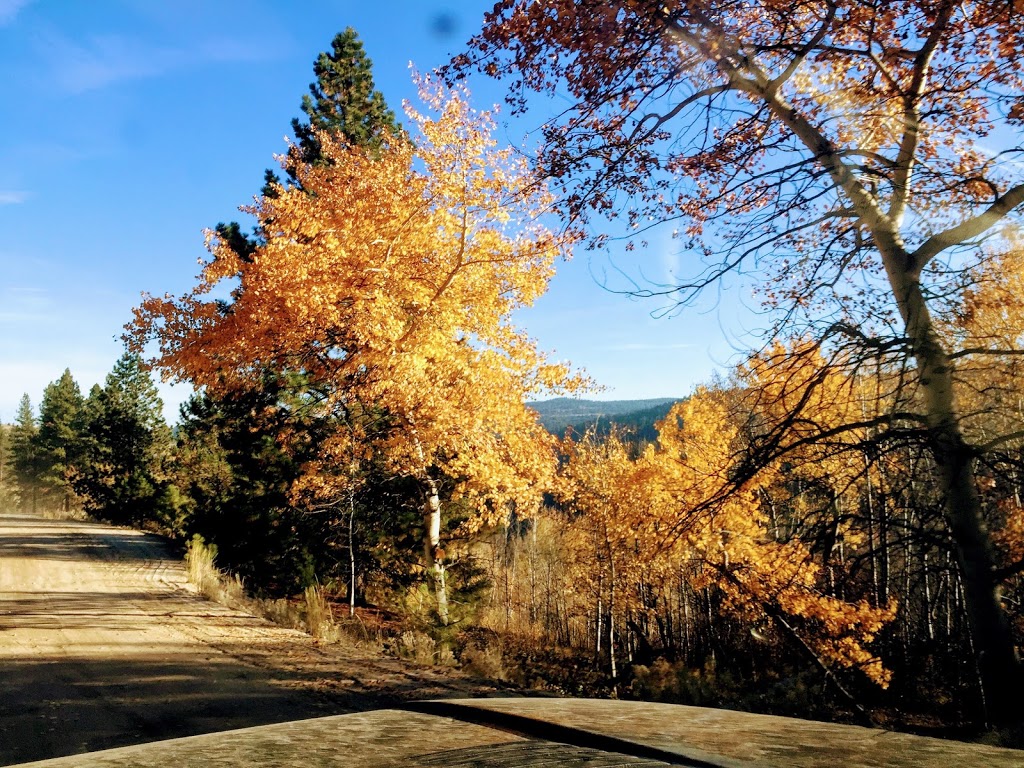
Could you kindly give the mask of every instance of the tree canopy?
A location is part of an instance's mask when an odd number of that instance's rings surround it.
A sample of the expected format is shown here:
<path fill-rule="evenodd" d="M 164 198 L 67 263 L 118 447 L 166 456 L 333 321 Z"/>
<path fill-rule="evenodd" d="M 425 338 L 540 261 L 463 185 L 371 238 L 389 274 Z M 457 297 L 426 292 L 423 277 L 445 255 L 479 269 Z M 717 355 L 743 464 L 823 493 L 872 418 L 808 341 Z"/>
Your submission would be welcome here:
<path fill-rule="evenodd" d="M 451 75 L 476 68 L 541 92 L 568 91 L 571 106 L 545 126 L 540 166 L 562 186 L 564 212 L 574 221 L 619 220 L 626 226 L 614 231 L 639 242 L 650 227 L 675 226 L 680 248 L 700 260 L 688 280 L 649 290 L 682 302 L 729 273 L 746 272 L 758 278 L 772 338 L 814 338 L 829 364 L 855 371 L 870 364 L 905 370 L 906 412 L 872 411 L 837 429 L 861 429 L 867 420 L 885 434 L 905 433 L 908 422 L 923 435 L 945 503 L 943 514 L 965 585 L 979 663 L 994 714 L 1015 717 L 1020 666 L 1001 598 L 1000 570 L 973 473 L 980 446 L 965 433 L 958 391 L 968 359 L 1018 352 L 1019 337 L 1002 351 L 991 344 L 962 348 L 935 317 L 949 317 L 964 301 L 964 289 L 1020 220 L 1024 183 L 1020 167 L 1024 37 L 1019 3 L 928 0 L 902 3 L 826 2 L 598 2 L 501 0 Z M 804 398 L 796 395 L 783 423 L 797 423 Z M 525 109 L 522 90 L 513 87 L 509 101 Z M 813 375 L 804 382 L 812 389 L 823 379 Z M 604 243 L 608 233 L 598 231 L 591 242 Z"/>
<path fill-rule="evenodd" d="M 386 410 L 392 427 L 376 439 L 395 472 L 412 476 L 424 485 L 428 565 L 441 576 L 439 472 L 456 480 L 456 496 L 466 497 L 477 510 L 476 522 L 503 518 L 507 504 L 535 507 L 554 468 L 551 439 L 524 403 L 530 394 L 575 385 L 564 365 L 548 363 L 527 336 L 511 324 L 510 313 L 533 302 L 545 289 L 555 258 L 566 254 L 571 238 L 548 231 L 539 220 L 552 201 L 514 152 L 494 148 L 489 114 L 474 115 L 461 95 L 434 93 L 429 104 L 440 112 L 434 120 L 408 110 L 418 130 L 414 143 L 396 137 L 380 150 L 349 144 L 340 136 L 317 134 L 326 163 L 306 164 L 299 149 L 285 163 L 297 186 L 280 187 L 253 208 L 267 239 L 245 260 L 225 240 L 210 233 L 211 254 L 196 290 L 178 299 L 148 297 L 137 311 L 131 343 L 140 350 L 152 339 L 160 348 L 152 362 L 171 376 L 214 391 L 249 382 L 264 368 L 301 371 L 328 407 L 351 411 L 357 404 Z M 352 429 L 345 428 L 324 449 L 324 461 L 351 461 Z M 204 296 L 220 283 L 239 281 L 231 311 Z M 446 621 L 442 582 L 438 586 L 440 618 Z M 309 482 L 330 476 L 318 471 Z"/>

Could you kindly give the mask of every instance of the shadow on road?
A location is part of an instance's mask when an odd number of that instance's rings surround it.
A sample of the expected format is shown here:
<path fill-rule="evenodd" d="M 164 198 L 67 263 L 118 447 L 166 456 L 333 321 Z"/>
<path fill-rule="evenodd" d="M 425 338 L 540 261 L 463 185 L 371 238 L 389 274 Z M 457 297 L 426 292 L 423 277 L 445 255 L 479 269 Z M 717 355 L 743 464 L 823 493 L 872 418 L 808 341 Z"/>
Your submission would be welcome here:
<path fill-rule="evenodd" d="M 62 561 L 80 560 L 83 556 L 89 558 L 120 561 L 164 559 L 174 557 L 169 548 L 155 537 L 134 530 L 113 528 L 83 521 L 51 519 L 21 515 L 2 514 L 0 520 L 5 535 L 0 536 L 0 558 L 32 558 Z"/>
<path fill-rule="evenodd" d="M 0 708 L 0 764 L 10 764 L 163 739 L 347 712 L 378 706 L 379 699 L 368 695 L 332 696 L 311 690 L 305 675 L 262 675 L 258 669 L 220 657 L 169 660 L 161 658 L 105 661 L 91 660 L 64 660 L 55 676 L 52 663 L 13 660 L 0 664 L 3 692 Z M 38 683 L 41 679 L 50 680 L 44 690 Z"/>

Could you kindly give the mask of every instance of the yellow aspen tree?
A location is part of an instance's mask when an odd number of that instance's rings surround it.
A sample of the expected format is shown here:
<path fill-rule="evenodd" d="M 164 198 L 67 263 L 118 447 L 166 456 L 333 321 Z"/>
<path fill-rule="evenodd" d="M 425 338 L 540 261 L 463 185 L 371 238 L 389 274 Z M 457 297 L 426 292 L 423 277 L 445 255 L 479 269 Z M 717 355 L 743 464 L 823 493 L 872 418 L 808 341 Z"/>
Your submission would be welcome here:
<path fill-rule="evenodd" d="M 296 185 L 279 187 L 250 207 L 267 239 L 250 255 L 240 255 L 214 233 L 207 234 L 210 253 L 194 289 L 181 297 L 145 297 L 128 332 L 135 349 L 157 345 L 151 361 L 168 378 L 215 390 L 245 382 L 264 366 L 301 372 L 329 406 L 345 412 L 355 405 L 384 410 L 390 427 L 375 437 L 374 448 L 383 451 L 393 471 L 416 479 L 423 495 L 424 566 L 435 590 L 439 622 L 449 623 L 439 477 L 456 479 L 455 495 L 469 500 L 477 512 L 470 527 L 501 520 L 513 503 L 521 513 L 535 508 L 554 473 L 553 442 L 524 403 L 529 396 L 581 385 L 564 364 L 552 364 L 511 320 L 513 311 L 529 305 L 546 290 L 556 257 L 568 255 L 572 236 L 547 229 L 541 220 L 553 200 L 519 153 L 495 147 L 491 114 L 473 112 L 464 92 L 448 92 L 427 83 L 422 98 L 438 115 L 432 119 L 407 106 L 412 138 L 393 136 L 372 152 L 324 133 L 317 136 L 324 162 L 305 165 L 295 150 L 282 163 Z M 349 433 L 338 434 L 338 446 L 327 445 L 324 458 L 353 456 Z M 233 291 L 230 306 L 216 298 L 225 288 Z"/>
<path fill-rule="evenodd" d="M 659 427 L 658 455 L 662 462 L 664 491 L 676 503 L 660 505 L 669 515 L 661 524 L 675 539 L 676 556 L 704 562 L 708 581 L 721 591 L 729 607 L 739 615 L 755 621 L 767 616 L 826 672 L 833 666 L 861 669 L 873 682 L 886 687 L 891 675 L 867 646 L 895 612 L 893 605 L 873 609 L 866 601 L 848 602 L 824 595 L 818 587 L 820 569 L 800 541 L 776 541 L 761 502 L 762 490 L 774 481 L 775 469 L 768 467 L 737 489 L 724 494 L 735 482 L 736 455 L 742 438 L 728 393 L 700 388 L 684 403 L 676 405 Z"/>
<path fill-rule="evenodd" d="M 569 441 L 563 446 L 568 458 L 562 472 L 559 497 L 570 516 L 570 525 L 579 533 L 574 559 L 579 580 L 590 586 L 597 599 L 597 633 L 606 625 L 611 676 L 617 678 L 616 635 L 620 630 L 616 623 L 627 610 L 633 597 L 628 589 L 652 569 L 661 549 L 652 536 L 652 506 L 658 499 L 651 482 L 650 468 L 644 458 L 634 460 L 620 436 L 614 433 L 600 440 L 589 434 L 577 443 Z M 604 593 L 608 596 L 606 611 L 603 605 Z M 596 647 L 600 647 L 601 637 L 598 633 Z"/>
<path fill-rule="evenodd" d="M 692 255 L 692 269 L 679 269 L 675 286 L 653 286 L 642 292 L 685 303 L 721 279 L 747 273 L 760 285 L 767 312 L 765 337 L 804 334 L 830 346 L 845 346 L 906 372 L 933 476 L 928 481 L 940 499 L 942 524 L 952 544 L 990 722 L 1018 724 L 1024 716 L 1020 691 L 1024 674 L 1002 593 L 1003 577 L 974 472 L 991 439 L 976 445 L 970 432 L 972 413 L 957 400 L 958 372 L 978 358 L 942 335 L 943 318 L 969 284 L 971 269 L 1024 213 L 1021 126 L 1024 121 L 1024 34 L 1020 1 L 906 0 L 902 2 L 751 0 L 743 3 L 719 0 L 498 0 L 480 32 L 450 70 L 452 78 L 476 70 L 515 83 L 506 100 L 524 110 L 527 90 L 566 96 L 564 106 L 539 130 L 546 140 L 539 161 L 565 188 L 563 209 L 573 221 L 603 224 L 593 241 L 626 235 L 664 246 L 660 234 L 678 233 L 680 256 Z"/>

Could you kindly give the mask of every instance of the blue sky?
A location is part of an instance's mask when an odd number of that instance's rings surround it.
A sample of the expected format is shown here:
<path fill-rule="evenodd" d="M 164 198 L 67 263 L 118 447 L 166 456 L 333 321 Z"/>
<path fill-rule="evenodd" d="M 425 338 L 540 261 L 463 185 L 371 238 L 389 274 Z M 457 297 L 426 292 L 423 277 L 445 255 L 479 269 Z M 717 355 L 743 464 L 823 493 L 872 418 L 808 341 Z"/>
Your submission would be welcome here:
<path fill-rule="evenodd" d="M 0 129 L 0 420 L 10 422 L 22 392 L 37 402 L 44 387 L 68 366 L 84 390 L 103 379 L 121 352 L 120 331 L 143 292 L 180 294 L 190 287 L 204 254 L 202 228 L 241 217 L 236 208 L 251 201 L 274 154 L 283 151 L 291 120 L 312 77 L 312 60 L 344 26 L 355 27 L 374 63 L 376 83 L 397 113 L 404 99 L 416 99 L 408 62 L 424 72 L 446 61 L 478 27 L 488 2 L 292 2 L 199 0 L 0 0 L 0 104 L 5 105 Z M 743 325 L 733 317 L 741 300 L 734 296 L 662 318 L 657 300 L 635 300 L 602 286 L 626 287 L 628 278 L 664 281 L 684 267 L 672 241 L 665 239 L 642 255 L 580 252 L 560 268 L 548 294 L 518 319 L 544 349 L 583 368 L 605 388 L 594 397 L 616 399 L 680 396 L 733 361 Z M 509 143 L 523 145 L 554 105 L 539 102 L 528 117 L 502 125 Z M 485 108 L 502 99 L 501 85 L 479 78 L 469 82 L 475 106 Z M 188 390 L 163 388 L 170 419 Z"/>

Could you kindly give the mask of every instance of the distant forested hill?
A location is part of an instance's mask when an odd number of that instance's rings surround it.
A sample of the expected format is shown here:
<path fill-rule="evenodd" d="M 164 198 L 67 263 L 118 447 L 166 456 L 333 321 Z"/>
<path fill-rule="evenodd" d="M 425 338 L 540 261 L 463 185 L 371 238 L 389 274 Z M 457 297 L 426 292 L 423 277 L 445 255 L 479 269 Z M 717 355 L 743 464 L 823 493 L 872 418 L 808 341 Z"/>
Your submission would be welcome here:
<path fill-rule="evenodd" d="M 577 436 L 594 427 L 598 435 L 607 435 L 613 423 L 626 430 L 634 439 L 652 441 L 656 438 L 655 423 L 665 417 L 673 404 L 680 398 L 665 398 L 634 400 L 606 401 L 585 400 L 569 398 L 556 398 L 551 400 L 529 403 L 540 415 L 541 422 L 549 431 L 561 437 L 569 427 Z"/>

